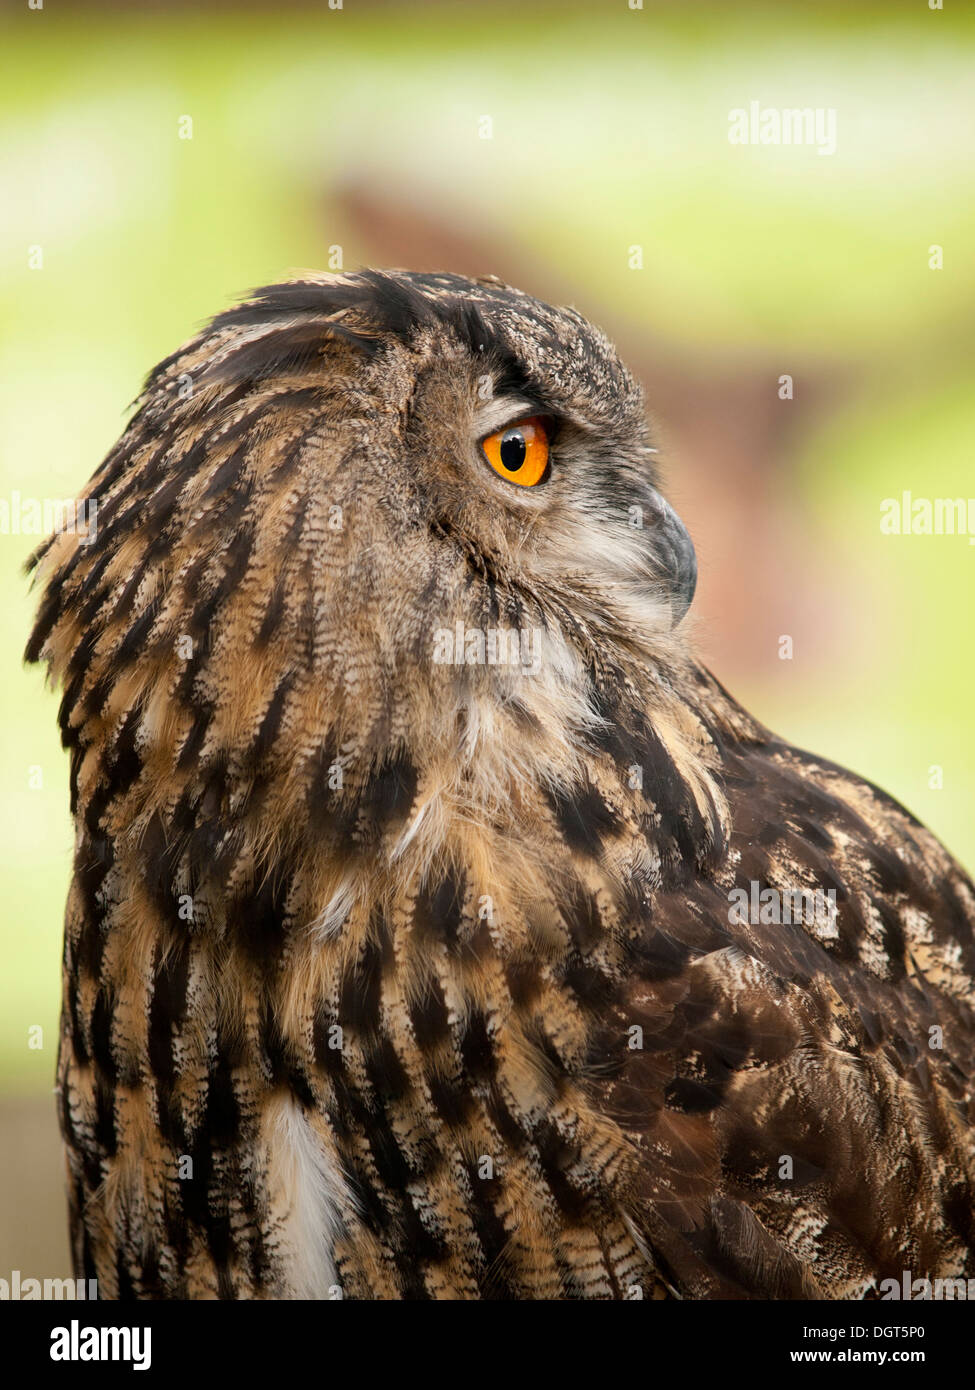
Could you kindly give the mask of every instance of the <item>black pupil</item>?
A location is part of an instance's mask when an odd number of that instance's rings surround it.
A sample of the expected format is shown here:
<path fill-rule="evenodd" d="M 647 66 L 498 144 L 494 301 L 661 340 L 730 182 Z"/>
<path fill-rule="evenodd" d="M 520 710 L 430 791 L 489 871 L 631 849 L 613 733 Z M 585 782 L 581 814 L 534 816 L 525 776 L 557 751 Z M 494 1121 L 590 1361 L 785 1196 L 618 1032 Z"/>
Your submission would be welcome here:
<path fill-rule="evenodd" d="M 505 432 L 502 438 L 500 446 L 500 458 L 505 469 L 512 472 L 520 469 L 526 458 L 526 442 L 520 429 L 515 428 Z"/>

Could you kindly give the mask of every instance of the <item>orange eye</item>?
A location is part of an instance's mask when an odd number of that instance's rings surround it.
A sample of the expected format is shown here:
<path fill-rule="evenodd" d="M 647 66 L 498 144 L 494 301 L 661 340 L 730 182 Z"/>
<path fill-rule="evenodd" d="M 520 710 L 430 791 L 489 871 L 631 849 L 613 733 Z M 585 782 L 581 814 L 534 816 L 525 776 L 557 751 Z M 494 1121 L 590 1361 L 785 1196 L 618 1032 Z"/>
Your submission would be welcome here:
<path fill-rule="evenodd" d="M 487 461 L 500 476 L 523 487 L 531 487 L 540 482 L 546 472 L 549 455 L 549 424 L 543 417 L 533 416 L 517 422 L 485 438 L 481 446 Z"/>

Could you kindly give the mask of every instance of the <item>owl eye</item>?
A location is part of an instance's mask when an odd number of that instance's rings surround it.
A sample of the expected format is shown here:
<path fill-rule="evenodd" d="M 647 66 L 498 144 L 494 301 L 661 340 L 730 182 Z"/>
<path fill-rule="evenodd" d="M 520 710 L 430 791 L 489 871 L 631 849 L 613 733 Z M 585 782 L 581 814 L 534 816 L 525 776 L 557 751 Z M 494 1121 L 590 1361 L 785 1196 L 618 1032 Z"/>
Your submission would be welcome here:
<path fill-rule="evenodd" d="M 543 416 L 532 416 L 516 422 L 482 440 L 481 447 L 487 461 L 500 476 L 522 487 L 532 487 L 539 483 L 546 473 L 549 456 L 550 423 Z"/>

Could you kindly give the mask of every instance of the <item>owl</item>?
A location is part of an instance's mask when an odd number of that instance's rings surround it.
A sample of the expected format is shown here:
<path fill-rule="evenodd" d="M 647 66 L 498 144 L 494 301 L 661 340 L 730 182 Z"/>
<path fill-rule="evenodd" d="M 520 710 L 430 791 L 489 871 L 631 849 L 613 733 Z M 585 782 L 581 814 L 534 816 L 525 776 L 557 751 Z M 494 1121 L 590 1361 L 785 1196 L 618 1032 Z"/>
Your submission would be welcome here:
<path fill-rule="evenodd" d="M 493 278 L 366 271 L 269 285 L 218 317 L 150 373 L 133 418 L 81 497 L 86 524 L 57 532 L 31 558 L 42 592 L 27 652 L 59 687 L 76 843 L 65 926 L 58 1094 L 67 1163 L 74 1268 L 108 1299 L 876 1299 L 889 1279 L 975 1277 L 975 890 L 951 856 L 908 812 L 871 784 L 776 737 L 748 714 L 696 658 L 682 622 L 696 589 L 692 540 L 662 493 L 641 390 L 604 336 L 573 309 L 551 307 Z"/>

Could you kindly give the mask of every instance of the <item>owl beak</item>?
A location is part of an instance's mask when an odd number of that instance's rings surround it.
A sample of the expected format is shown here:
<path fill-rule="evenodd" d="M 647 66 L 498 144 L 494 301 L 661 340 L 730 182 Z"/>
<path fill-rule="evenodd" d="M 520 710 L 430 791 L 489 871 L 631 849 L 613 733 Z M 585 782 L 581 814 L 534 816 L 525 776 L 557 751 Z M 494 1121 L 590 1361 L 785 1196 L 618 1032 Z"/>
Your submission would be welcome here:
<path fill-rule="evenodd" d="M 659 571 L 669 593 L 672 613 L 672 627 L 677 627 L 689 609 L 695 593 L 697 580 L 697 563 L 694 545 L 685 525 L 666 499 L 654 490 L 653 495 L 655 556 Z"/>

